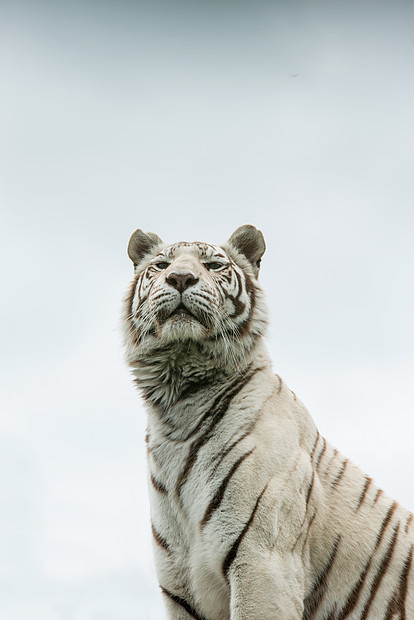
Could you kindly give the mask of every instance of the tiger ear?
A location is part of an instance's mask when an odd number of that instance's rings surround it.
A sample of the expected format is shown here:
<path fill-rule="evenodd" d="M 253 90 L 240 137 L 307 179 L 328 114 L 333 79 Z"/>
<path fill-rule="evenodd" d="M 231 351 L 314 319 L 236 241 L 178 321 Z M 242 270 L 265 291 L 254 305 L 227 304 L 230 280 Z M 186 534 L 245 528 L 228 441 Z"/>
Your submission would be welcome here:
<path fill-rule="evenodd" d="M 261 258 L 265 252 L 266 246 L 262 232 L 251 225 L 239 226 L 231 236 L 228 241 L 229 244 L 248 259 L 252 266 L 254 274 L 257 278 L 260 268 Z"/>
<path fill-rule="evenodd" d="M 132 235 L 129 241 L 127 250 L 129 258 L 133 261 L 134 265 L 138 265 L 146 255 L 159 245 L 162 244 L 162 240 L 156 234 L 151 232 L 145 233 L 140 229 L 137 229 Z"/>

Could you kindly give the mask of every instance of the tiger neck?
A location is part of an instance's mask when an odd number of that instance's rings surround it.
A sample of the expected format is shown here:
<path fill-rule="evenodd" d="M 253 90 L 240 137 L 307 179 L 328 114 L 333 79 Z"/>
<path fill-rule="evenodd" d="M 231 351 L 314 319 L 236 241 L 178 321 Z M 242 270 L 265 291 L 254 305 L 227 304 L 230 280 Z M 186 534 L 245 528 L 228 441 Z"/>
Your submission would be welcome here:
<path fill-rule="evenodd" d="M 155 407 L 159 407 L 166 411 L 178 404 L 191 397 L 199 398 L 204 393 L 212 394 L 222 386 L 231 383 L 252 370 L 271 364 L 261 336 L 250 343 L 249 347 L 245 346 L 232 348 L 231 355 L 225 350 L 203 343 L 193 343 L 187 342 L 156 348 L 137 361 L 132 365 L 135 381 L 146 401 Z"/>

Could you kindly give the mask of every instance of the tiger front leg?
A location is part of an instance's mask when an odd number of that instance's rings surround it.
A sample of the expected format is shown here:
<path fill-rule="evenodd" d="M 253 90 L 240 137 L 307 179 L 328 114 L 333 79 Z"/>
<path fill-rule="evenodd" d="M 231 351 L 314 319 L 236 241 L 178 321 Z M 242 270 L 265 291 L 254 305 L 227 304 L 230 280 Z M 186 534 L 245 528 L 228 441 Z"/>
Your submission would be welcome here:
<path fill-rule="evenodd" d="M 255 563 L 249 562 L 244 563 L 235 561 L 229 572 L 229 577 L 231 595 L 230 610 L 230 620 L 237 620 L 298 620 L 303 618 L 304 584 L 304 572 L 301 564 L 295 556 L 291 555 L 284 558 L 273 556 L 269 558 L 260 560 Z"/>

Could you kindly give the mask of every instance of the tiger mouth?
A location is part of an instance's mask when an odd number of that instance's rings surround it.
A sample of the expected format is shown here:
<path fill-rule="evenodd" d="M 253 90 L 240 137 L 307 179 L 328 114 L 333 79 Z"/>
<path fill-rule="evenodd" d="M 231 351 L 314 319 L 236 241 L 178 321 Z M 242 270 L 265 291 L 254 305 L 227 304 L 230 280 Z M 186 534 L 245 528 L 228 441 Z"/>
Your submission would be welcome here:
<path fill-rule="evenodd" d="M 174 316 L 185 317 L 189 317 L 199 321 L 198 317 L 197 317 L 182 303 L 180 303 L 174 311 L 170 314 L 168 318 L 170 318 Z"/>
<path fill-rule="evenodd" d="M 188 322 L 193 320 L 202 325 L 206 329 L 210 330 L 212 327 L 212 320 L 207 313 L 197 310 L 197 315 L 193 312 L 185 305 L 181 302 L 169 315 L 167 319 L 178 317 L 174 320 L 178 321 L 182 320 Z"/>
<path fill-rule="evenodd" d="M 173 310 L 171 310 L 164 306 L 164 307 L 155 312 L 155 321 L 160 326 L 166 323 L 170 323 L 171 326 L 183 327 L 187 324 L 190 328 L 190 323 L 197 323 L 209 331 L 213 329 L 215 324 L 213 315 L 210 315 L 207 311 L 197 307 L 193 309 L 189 309 L 187 305 L 181 301 Z"/>

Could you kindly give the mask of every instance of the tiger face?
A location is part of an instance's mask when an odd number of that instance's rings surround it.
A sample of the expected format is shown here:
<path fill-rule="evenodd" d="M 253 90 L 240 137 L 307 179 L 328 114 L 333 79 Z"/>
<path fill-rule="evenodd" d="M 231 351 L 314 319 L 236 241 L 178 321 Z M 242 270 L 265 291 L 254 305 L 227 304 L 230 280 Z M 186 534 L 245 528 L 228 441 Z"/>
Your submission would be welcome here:
<path fill-rule="evenodd" d="M 262 331 L 263 318 L 257 303 L 257 298 L 261 291 L 257 281 L 261 256 L 265 248 L 262 234 L 251 226 L 244 226 L 237 230 L 223 247 L 206 243 L 194 242 L 180 242 L 166 247 L 156 235 L 138 230 L 132 235 L 128 248 L 128 253 L 135 266 L 135 276 L 128 300 L 128 317 L 130 332 L 134 332 L 137 345 L 151 338 L 163 344 L 188 341 L 203 342 L 240 338 L 257 330 Z"/>

